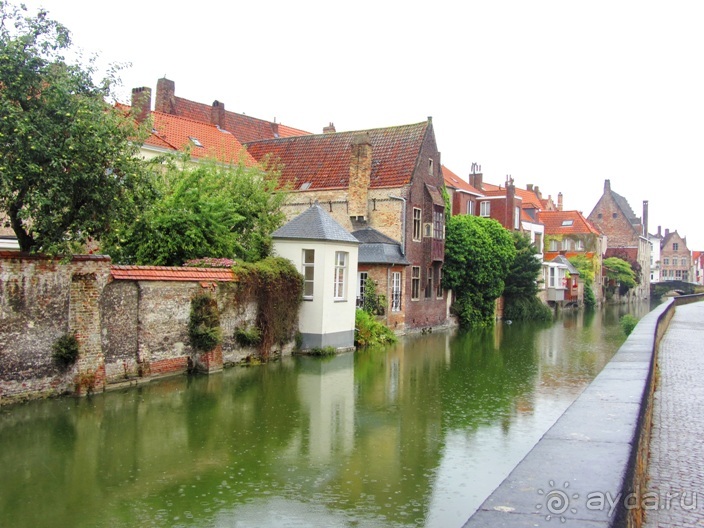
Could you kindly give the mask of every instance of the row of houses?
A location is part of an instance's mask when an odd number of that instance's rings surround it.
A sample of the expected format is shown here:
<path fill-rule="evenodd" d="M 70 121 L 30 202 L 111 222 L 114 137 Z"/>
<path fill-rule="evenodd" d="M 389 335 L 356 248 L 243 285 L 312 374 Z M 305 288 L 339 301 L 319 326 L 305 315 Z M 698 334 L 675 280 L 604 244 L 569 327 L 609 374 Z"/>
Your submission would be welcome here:
<path fill-rule="evenodd" d="M 224 162 L 241 161 L 248 165 L 275 162 L 280 167 L 282 181 L 291 192 L 285 211 L 290 221 L 306 212 L 305 220 L 279 234 L 282 240 L 296 239 L 299 247 L 293 251 L 288 243 L 278 246 L 300 269 L 311 289 L 325 273 L 316 271 L 316 257 L 328 254 L 314 244 L 329 242 L 355 245 L 355 251 L 335 251 L 324 259 L 332 271 L 332 301 L 353 305 L 363 298 L 366 281 L 372 279 L 386 303 L 380 308 L 388 326 L 399 332 L 446 324 L 450 301 L 441 286 L 444 257 L 445 209 L 443 186 L 449 195 L 452 214 L 468 214 L 494 218 L 509 230 L 527 233 L 544 262 L 542 299 L 549 303 L 579 303 L 585 286 L 567 259 L 580 254 L 593 261 L 596 280 L 593 286 L 597 301 L 603 298 L 606 286 L 602 281 L 602 257 L 619 256 L 636 265 L 643 279 L 631 296 L 647 299 L 650 279 L 675 277 L 692 278 L 691 271 L 681 272 L 693 259 L 684 255 L 686 240 L 667 230 L 661 240 L 662 255 L 656 257 L 657 240 L 647 233 L 647 201 L 641 219 L 635 215 L 625 198 L 612 191 L 606 179 L 603 195 L 588 217 L 576 210 L 563 210 L 563 195 L 544 197 L 537 184 L 518 188 L 510 177 L 500 184 L 485 183 L 480 165 L 474 164 L 467 181 L 442 165 L 431 117 L 413 124 L 350 132 L 337 132 L 332 122 L 318 134 L 227 110 L 220 100 L 208 105 L 176 96 L 175 83 L 165 77 L 158 80 L 154 99 L 150 87 L 133 88 L 131 106 L 138 120 L 150 118 L 153 128 L 141 151 L 146 158 L 169 152 L 188 151 L 193 161 L 212 157 Z M 317 337 L 311 337 L 311 343 L 324 344 Z M 6 232 L 1 242 L 11 244 Z"/>

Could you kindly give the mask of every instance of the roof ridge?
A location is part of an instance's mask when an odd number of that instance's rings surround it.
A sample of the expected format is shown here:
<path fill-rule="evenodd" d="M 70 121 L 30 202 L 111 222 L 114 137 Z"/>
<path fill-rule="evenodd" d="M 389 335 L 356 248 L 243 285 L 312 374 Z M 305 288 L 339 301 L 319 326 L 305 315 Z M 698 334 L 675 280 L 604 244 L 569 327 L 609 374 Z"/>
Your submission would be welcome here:
<path fill-rule="evenodd" d="M 428 121 L 408 124 L 357 130 L 335 132 L 333 133 L 326 133 L 308 134 L 300 136 L 283 137 L 257 140 L 246 142 L 246 144 L 251 144 L 269 142 L 282 142 L 288 140 L 302 140 L 306 138 L 305 140 L 311 140 L 311 138 L 330 137 L 330 138 L 357 134 L 367 132 L 376 132 L 407 128 L 418 127 L 428 124 Z"/>

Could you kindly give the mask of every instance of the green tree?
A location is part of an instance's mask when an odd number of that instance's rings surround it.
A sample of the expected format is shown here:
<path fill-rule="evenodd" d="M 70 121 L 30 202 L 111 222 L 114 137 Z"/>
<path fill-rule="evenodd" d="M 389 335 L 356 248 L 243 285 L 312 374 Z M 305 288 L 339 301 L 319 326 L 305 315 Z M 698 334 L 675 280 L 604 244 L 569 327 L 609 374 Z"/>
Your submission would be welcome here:
<path fill-rule="evenodd" d="M 455 298 L 453 308 L 462 325 L 484 326 L 493 324 L 494 303 L 504 290 L 504 281 L 508 274 L 516 253 L 512 237 L 496 220 L 468 215 L 457 215 L 449 218 L 446 227 L 445 260 L 443 271 L 443 286 L 452 290 Z"/>
<path fill-rule="evenodd" d="M 236 165 L 224 165 L 209 161 L 195 166 L 186 164 L 185 160 L 169 159 L 158 186 L 159 198 L 132 222 L 115 231 L 107 241 L 104 250 L 117 262 L 156 265 L 181 265 L 189 260 L 206 257 L 235 258 L 250 262 L 258 261 L 267 256 L 271 249 L 271 233 L 282 224 L 285 217 L 281 209 L 286 194 L 278 189 L 278 175 L 277 171 L 245 166 L 242 162 Z"/>
<path fill-rule="evenodd" d="M 593 289 L 595 270 L 594 260 L 596 257 L 589 258 L 583 254 L 579 254 L 569 258 L 570 263 L 578 270 L 584 283 L 584 303 L 587 308 L 594 308 L 596 305 L 596 298 Z"/>
<path fill-rule="evenodd" d="M 631 288 L 636 287 L 636 274 L 629 263 L 624 260 L 617 257 L 609 257 L 603 261 L 603 266 L 606 275 L 609 280 L 609 286 L 607 286 L 607 290 L 612 296 L 615 291 L 615 287 L 619 287 L 622 296 Z"/>
<path fill-rule="evenodd" d="M 542 268 L 542 261 L 535 256 L 540 254 L 537 248 L 532 244 L 529 237 L 520 233 L 513 233 L 513 238 L 516 254 L 505 281 L 504 296 L 505 303 L 504 308 L 504 318 L 514 320 L 549 320 L 553 317 L 550 309 L 539 300 L 537 296 L 539 288 L 537 280 Z"/>
<path fill-rule="evenodd" d="M 66 61 L 63 54 L 72 51 L 70 32 L 66 27 L 48 17 L 42 9 L 34 17 L 28 16 L 24 5 L 18 8 L 0 0 L 0 217 L 16 234 L 21 250 L 29 252 L 69 253 L 80 249 L 87 240 L 99 237 L 110 230 L 114 223 L 134 216 L 150 196 L 146 164 L 136 156 L 143 130 L 120 109 L 106 102 L 116 82 L 117 68 L 113 68 L 100 83 L 92 81 L 96 74 L 95 57 L 83 65 Z"/>

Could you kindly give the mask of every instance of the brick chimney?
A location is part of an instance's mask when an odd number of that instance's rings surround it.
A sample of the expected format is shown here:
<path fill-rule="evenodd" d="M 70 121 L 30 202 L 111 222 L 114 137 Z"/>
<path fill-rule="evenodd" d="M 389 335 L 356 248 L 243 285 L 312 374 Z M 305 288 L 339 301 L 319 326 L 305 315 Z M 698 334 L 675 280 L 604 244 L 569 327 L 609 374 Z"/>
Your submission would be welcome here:
<path fill-rule="evenodd" d="M 543 199 L 542 196 L 539 186 L 535 185 L 533 189 L 533 190 L 537 197 L 541 200 Z"/>
<path fill-rule="evenodd" d="M 669 236 L 670 231 L 669 228 L 666 228 L 665 231 L 665 237 Z"/>
<path fill-rule="evenodd" d="M 662 238 L 661 227 L 662 226 L 658 226 L 657 232 L 657 236 L 660 238 Z"/>
<path fill-rule="evenodd" d="M 648 237 L 648 218 L 649 212 L 648 208 L 649 208 L 647 200 L 643 200 L 643 236 Z"/>
<path fill-rule="evenodd" d="M 606 179 L 604 183 L 604 194 L 609 193 L 611 192 L 610 181 L 609 179 Z"/>
<path fill-rule="evenodd" d="M 215 100 L 212 105 L 211 110 L 211 124 L 215 125 L 220 128 L 223 128 L 224 123 L 225 111 L 225 107 L 224 103 Z"/>
<path fill-rule="evenodd" d="M 528 183 L 526 186 L 527 191 L 532 192 L 533 192 L 533 185 L 532 183 Z"/>
<path fill-rule="evenodd" d="M 471 169 L 471 173 L 469 175 L 469 184 L 478 190 L 482 192 L 483 179 L 483 175 L 481 171 L 481 165 L 476 163 L 472 163 Z"/>
<path fill-rule="evenodd" d="M 350 176 L 348 194 L 348 208 L 349 216 L 357 220 L 363 220 L 367 218 L 368 206 L 368 191 L 370 183 L 372 164 L 372 149 L 370 137 L 368 133 L 364 133 L 354 136 L 351 145 Z"/>
<path fill-rule="evenodd" d="M 515 202 L 515 187 L 513 178 L 507 175 L 506 186 L 506 222 L 505 227 L 510 230 L 514 230 L 516 221 L 515 214 L 516 214 L 515 207 L 516 207 Z"/>
<path fill-rule="evenodd" d="M 155 107 L 155 111 L 170 114 L 174 114 L 175 110 L 175 85 L 174 81 L 169 80 L 164 77 L 158 80 L 157 87 Z"/>
<path fill-rule="evenodd" d="M 131 99 L 131 103 L 132 109 L 138 122 L 142 123 L 149 115 L 151 110 L 151 89 L 147 87 L 132 88 Z"/>
<path fill-rule="evenodd" d="M 562 211 L 563 209 L 563 194 L 560 192 L 559 191 L 557 198 L 557 209 L 558 211 Z"/>
<path fill-rule="evenodd" d="M 325 134 L 336 133 L 336 129 L 335 128 L 334 123 L 330 122 L 329 125 L 324 127 L 323 129 L 323 133 Z"/>

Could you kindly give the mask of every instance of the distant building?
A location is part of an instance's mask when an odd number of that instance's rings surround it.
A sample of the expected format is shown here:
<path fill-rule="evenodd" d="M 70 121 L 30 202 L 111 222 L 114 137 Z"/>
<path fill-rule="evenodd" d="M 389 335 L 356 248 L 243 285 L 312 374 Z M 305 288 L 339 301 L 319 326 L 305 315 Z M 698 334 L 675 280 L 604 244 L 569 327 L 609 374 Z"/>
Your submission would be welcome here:
<path fill-rule="evenodd" d="M 607 236 L 607 248 L 604 256 L 608 258 L 614 256 L 629 262 L 636 272 L 638 284 L 632 291 L 631 296 L 636 299 L 644 299 L 650 297 L 650 246 L 647 236 L 648 201 L 643 202 L 643 219 L 636 216 L 626 199 L 611 189 L 610 180 L 606 179 L 604 185 L 604 190 L 603 194 L 587 218 L 601 232 Z"/>
<path fill-rule="evenodd" d="M 657 283 L 661 281 L 661 249 L 663 238 L 660 225 L 658 227 L 657 233 L 653 234 L 648 234 L 648 238 L 651 252 L 650 257 L 650 283 Z"/>
<path fill-rule="evenodd" d="M 687 247 L 686 238 L 681 237 L 676 230 L 672 232 L 665 228 L 665 233 L 661 245 L 661 276 L 663 281 L 674 280 L 688 282 L 694 282 L 694 278 L 692 275 L 692 258 L 691 253 Z"/>

